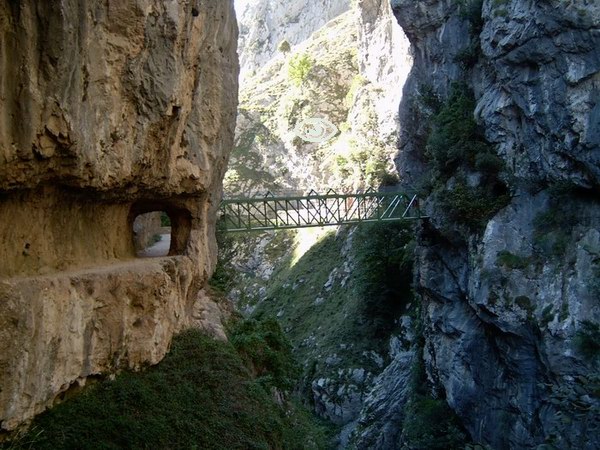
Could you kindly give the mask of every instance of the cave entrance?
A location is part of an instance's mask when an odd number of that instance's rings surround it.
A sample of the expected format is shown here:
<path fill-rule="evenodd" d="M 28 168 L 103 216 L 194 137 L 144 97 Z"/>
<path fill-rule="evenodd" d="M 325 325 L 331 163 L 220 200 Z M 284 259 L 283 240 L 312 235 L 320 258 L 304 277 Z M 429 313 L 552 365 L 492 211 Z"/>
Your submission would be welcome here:
<path fill-rule="evenodd" d="M 130 219 L 132 234 L 132 241 L 136 256 L 140 258 L 160 257 L 180 255 L 184 253 L 189 239 L 191 224 L 191 214 L 186 210 L 152 202 L 141 202 L 134 205 L 131 210 Z"/>

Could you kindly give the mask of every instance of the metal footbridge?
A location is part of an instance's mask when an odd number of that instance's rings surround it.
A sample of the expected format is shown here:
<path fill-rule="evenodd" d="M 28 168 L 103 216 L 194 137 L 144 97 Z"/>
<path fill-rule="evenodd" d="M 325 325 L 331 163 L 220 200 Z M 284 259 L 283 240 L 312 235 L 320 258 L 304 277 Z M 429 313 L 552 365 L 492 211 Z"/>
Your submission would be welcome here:
<path fill-rule="evenodd" d="M 409 196 L 400 192 L 381 192 L 370 190 L 363 192 L 347 194 L 339 194 L 332 190 L 323 195 L 311 190 L 308 194 L 276 195 L 269 192 L 261 197 L 253 197 L 227 198 L 222 201 L 220 209 L 222 223 L 225 231 L 233 232 L 259 230 L 259 231 L 350 224 L 356 224 L 366 222 L 383 222 L 425 218 L 419 207 L 419 202 L 416 195 Z"/>

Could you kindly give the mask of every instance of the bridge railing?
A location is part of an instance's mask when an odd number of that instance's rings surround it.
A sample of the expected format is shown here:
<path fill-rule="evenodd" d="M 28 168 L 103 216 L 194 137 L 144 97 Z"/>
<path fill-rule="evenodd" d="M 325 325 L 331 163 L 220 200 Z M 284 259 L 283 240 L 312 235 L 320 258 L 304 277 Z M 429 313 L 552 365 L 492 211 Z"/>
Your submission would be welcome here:
<path fill-rule="evenodd" d="M 390 221 L 423 218 L 417 197 L 411 197 L 399 192 L 382 192 L 368 191 L 363 193 L 341 194 L 330 191 L 323 195 L 312 191 L 306 195 L 276 196 L 270 193 L 263 197 L 224 199 L 221 205 L 221 218 L 227 231 L 267 230 L 326 226 L 331 225 L 354 224 L 364 222 Z"/>

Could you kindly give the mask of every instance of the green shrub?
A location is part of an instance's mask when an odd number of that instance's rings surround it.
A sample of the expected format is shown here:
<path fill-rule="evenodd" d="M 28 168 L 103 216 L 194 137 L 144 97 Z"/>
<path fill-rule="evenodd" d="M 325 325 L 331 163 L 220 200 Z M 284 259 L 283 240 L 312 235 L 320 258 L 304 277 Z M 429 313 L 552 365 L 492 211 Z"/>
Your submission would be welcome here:
<path fill-rule="evenodd" d="M 366 328 L 373 331 L 372 339 L 386 339 L 395 326 L 395 318 L 412 301 L 412 293 L 411 289 L 413 272 L 414 232 L 412 226 L 405 223 L 383 223 L 363 224 L 356 232 L 355 244 L 356 256 L 356 262 L 354 271 L 355 281 L 355 292 L 361 300 L 361 320 Z"/>
<path fill-rule="evenodd" d="M 435 171 L 439 172 L 442 181 L 447 179 L 454 174 L 460 167 L 481 172 L 490 184 L 497 182 L 497 176 L 504 166 L 503 161 L 496 155 L 492 146 L 486 141 L 481 128 L 477 124 L 474 118 L 475 101 L 472 92 L 463 85 L 458 84 L 453 86 L 450 96 L 433 118 L 431 131 L 428 137 L 425 154 Z"/>
<path fill-rule="evenodd" d="M 560 182 L 550 186 L 548 190 L 550 197 L 548 209 L 537 214 L 533 221 L 534 229 L 534 245 L 536 250 L 546 257 L 559 259 L 564 257 L 569 243 L 570 237 L 574 228 L 578 224 L 577 213 L 577 203 L 573 201 L 577 198 L 577 190 L 569 183 Z"/>
<path fill-rule="evenodd" d="M 282 40 L 278 46 L 278 50 L 283 53 L 286 54 L 290 52 L 291 51 L 291 47 L 288 41 L 284 39 L 285 40 Z"/>
<path fill-rule="evenodd" d="M 596 261 L 592 270 L 593 276 L 588 285 L 590 292 L 594 295 L 600 300 L 600 256 Z"/>
<path fill-rule="evenodd" d="M 431 85 L 427 84 L 421 84 L 417 92 L 416 97 L 418 99 L 418 103 L 424 107 L 431 110 L 435 114 L 439 113 L 439 111 L 443 104 L 439 96 Z"/>
<path fill-rule="evenodd" d="M 582 355 L 587 359 L 593 361 L 600 359 L 600 324 L 585 320 L 581 322 L 581 328 L 577 333 L 574 341 L 577 348 Z"/>
<path fill-rule="evenodd" d="M 526 296 L 517 296 L 514 301 L 516 305 L 528 312 L 528 314 L 532 314 L 535 310 L 535 306 L 532 303 L 530 298 Z"/>
<path fill-rule="evenodd" d="M 363 76 L 358 74 L 353 77 L 347 93 L 344 99 L 344 103 L 347 108 L 351 107 L 354 103 L 358 92 L 364 85 L 368 84 L 368 80 Z"/>
<path fill-rule="evenodd" d="M 230 341 L 261 383 L 281 389 L 290 390 L 296 383 L 299 376 L 299 369 L 293 360 L 291 344 L 283 332 L 278 322 L 270 318 L 259 321 L 255 320 L 248 320 L 238 323 L 230 332 Z"/>
<path fill-rule="evenodd" d="M 448 100 L 433 119 L 433 126 L 427 142 L 426 155 L 436 170 L 447 177 L 456 171 L 459 165 L 466 163 L 473 166 L 475 156 L 486 144 L 479 134 L 477 125 L 473 117 L 473 112 L 475 105 L 474 99 L 470 93 L 462 88 L 455 86 Z"/>
<path fill-rule="evenodd" d="M 424 345 L 423 333 L 421 329 L 422 325 L 417 307 L 414 312 L 416 313 L 414 334 L 418 337 L 411 373 L 409 398 L 404 410 L 404 420 L 402 426 L 402 434 L 396 448 L 415 450 L 456 450 L 463 449 L 467 443 L 467 437 L 462 427 L 458 417 L 443 398 L 433 398 L 430 393 L 428 381 L 422 356 Z"/>
<path fill-rule="evenodd" d="M 468 46 L 464 48 L 455 55 L 454 61 L 458 63 L 464 70 L 469 69 L 475 66 L 479 59 L 481 53 L 479 40 L 473 40 Z"/>
<path fill-rule="evenodd" d="M 484 23 L 484 21 L 482 16 L 483 0 L 457 0 L 460 10 L 460 14 L 462 18 L 469 21 L 471 35 L 477 36 L 481 33 Z"/>
<path fill-rule="evenodd" d="M 574 251 L 575 249 L 573 236 L 578 225 L 592 225 L 589 218 L 585 212 L 589 207 L 597 204 L 598 194 L 597 190 L 581 187 L 569 181 L 561 181 L 553 183 L 546 188 L 549 195 L 548 207 L 536 215 L 533 222 L 534 228 L 534 248 L 538 254 L 547 258 L 574 261 L 575 257 Z"/>
<path fill-rule="evenodd" d="M 270 392 L 254 379 L 231 344 L 217 341 L 197 331 L 187 331 L 176 337 L 171 350 L 162 362 L 140 373 L 122 373 L 113 381 L 105 381 L 85 389 L 82 394 L 57 406 L 36 418 L 29 434 L 7 448 L 66 449 L 213 449 L 217 450 L 286 448 L 295 449 L 328 447 L 326 429 L 309 416 L 297 404 L 289 402 L 283 409 L 277 405 Z"/>
<path fill-rule="evenodd" d="M 231 234 L 226 231 L 226 217 L 219 217 L 216 226 L 216 237 L 218 249 L 217 265 L 209 283 L 212 287 L 223 293 L 228 292 L 232 287 L 235 271 L 229 263 L 232 259 L 234 254 L 234 240 Z"/>
<path fill-rule="evenodd" d="M 458 450 L 464 448 L 466 440 L 466 435 L 462 430 L 459 420 L 444 400 L 427 397 L 420 397 L 413 400 L 407 410 L 406 417 L 403 427 L 403 439 L 411 450 Z"/>
<path fill-rule="evenodd" d="M 161 212 L 160 216 L 161 222 L 161 226 L 164 227 L 170 227 L 171 225 L 171 221 L 169 215 L 165 212 Z"/>
<path fill-rule="evenodd" d="M 381 186 L 396 186 L 400 181 L 398 175 L 394 173 L 390 173 L 386 171 L 382 174 L 380 178 L 380 182 Z"/>
<path fill-rule="evenodd" d="M 510 269 L 525 269 L 530 263 L 529 258 L 519 256 L 512 253 L 504 250 L 497 253 L 497 264 L 504 266 Z"/>
<path fill-rule="evenodd" d="M 548 324 L 554 320 L 555 314 L 553 310 L 553 305 L 548 305 L 543 309 L 542 313 L 541 324 L 542 327 L 546 327 Z"/>
<path fill-rule="evenodd" d="M 504 161 L 494 153 L 483 152 L 476 155 L 475 160 L 475 169 L 480 172 L 486 175 L 491 176 L 495 176 L 504 169 Z"/>
<path fill-rule="evenodd" d="M 314 62 L 311 57 L 307 54 L 298 54 L 293 57 L 289 62 L 288 70 L 288 74 L 293 84 L 300 86 L 307 78 L 314 64 Z"/>
<path fill-rule="evenodd" d="M 465 85 L 455 84 L 448 99 L 439 109 L 432 119 L 432 125 L 426 145 L 425 155 L 430 167 L 427 178 L 435 181 L 423 184 L 422 188 L 438 194 L 441 207 L 453 222 L 466 225 L 473 231 L 480 230 L 495 213 L 510 203 L 510 196 L 507 186 L 499 176 L 504 167 L 502 159 L 497 156 L 493 148 L 486 140 L 481 129 L 477 124 L 474 118 L 475 101 L 472 93 Z M 475 171 L 479 173 L 478 185 L 471 187 L 466 184 L 464 175 Z M 455 181 L 450 189 L 446 190 L 446 183 L 455 176 Z"/>
<path fill-rule="evenodd" d="M 495 193 L 485 187 L 470 188 L 463 180 L 459 180 L 453 188 L 449 190 L 441 192 L 440 197 L 440 203 L 441 209 L 445 211 L 448 216 L 453 222 L 465 225 L 473 231 L 481 230 L 493 216 L 510 202 L 510 196 L 505 192 Z"/>
<path fill-rule="evenodd" d="M 566 302 L 562 303 L 559 315 L 559 320 L 562 322 L 566 321 L 569 317 L 569 309 L 568 304 L 569 303 Z"/>

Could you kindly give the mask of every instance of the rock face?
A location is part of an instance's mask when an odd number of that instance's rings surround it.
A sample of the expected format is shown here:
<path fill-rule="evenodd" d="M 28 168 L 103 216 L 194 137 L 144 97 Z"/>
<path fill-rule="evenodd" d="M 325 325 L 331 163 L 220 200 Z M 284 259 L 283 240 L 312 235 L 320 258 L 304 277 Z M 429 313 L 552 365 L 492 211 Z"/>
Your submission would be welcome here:
<path fill-rule="evenodd" d="M 133 225 L 134 245 L 136 252 L 138 252 L 152 245 L 156 236 L 162 232 L 161 227 L 161 212 L 152 212 L 140 215 L 135 219 Z"/>
<path fill-rule="evenodd" d="M 598 132 L 600 73 L 600 6 L 597 2 L 577 1 L 572 2 L 523 0 L 470 2 L 393 0 L 394 12 L 411 42 L 416 64 L 406 85 L 401 111 L 402 129 L 398 167 L 406 184 L 413 186 L 431 174 L 433 163 L 426 149 L 434 114 L 428 106 L 448 99 L 453 81 L 465 83 L 475 94 L 474 116 L 504 164 L 500 175 L 510 190 L 510 200 L 477 230 L 468 229 L 451 219 L 440 200 L 463 176 L 473 190 L 480 187 L 485 177 L 477 170 L 450 173 L 433 191 L 425 203 L 432 219 L 422 225 L 419 237 L 416 287 L 422 299 L 424 350 L 416 356 L 424 360 L 432 392 L 446 400 L 474 441 L 498 449 L 571 448 L 594 449 L 600 446 L 597 430 L 600 423 L 599 377 L 597 373 L 600 313 L 598 278 L 600 274 L 600 136 Z M 398 397 L 397 386 L 389 381 L 406 379 L 406 355 L 400 352 L 387 370 L 360 422 L 368 429 L 356 440 L 359 448 L 400 448 L 405 400 L 381 401 Z M 372 440 L 380 434 L 387 437 L 374 445 Z"/>
<path fill-rule="evenodd" d="M 238 11 L 240 32 L 239 49 L 242 81 L 247 75 L 251 75 L 277 55 L 279 44 L 286 39 L 290 45 L 300 44 L 331 20 L 350 9 L 350 0 L 306 0 L 291 2 L 283 0 L 252 0 L 239 3 Z"/>
<path fill-rule="evenodd" d="M 332 167 L 335 163 L 336 143 L 341 137 L 321 143 L 306 142 L 297 136 L 296 126 L 304 120 L 315 117 L 324 118 L 338 128 L 348 119 L 351 106 L 347 100 L 354 80 L 358 75 L 357 47 L 358 29 L 354 12 L 346 12 L 328 23 L 312 35 L 285 58 L 276 58 L 260 69 L 254 77 L 243 80 L 240 86 L 239 120 L 237 124 L 235 144 L 225 182 L 225 193 L 261 194 L 269 190 L 274 192 L 317 189 L 326 186 L 337 188 L 339 184 L 331 179 L 335 171 Z M 295 61 L 306 61 L 307 71 L 306 76 L 294 78 L 290 68 Z"/>
<path fill-rule="evenodd" d="M 226 193 L 251 195 L 269 190 L 273 192 L 336 189 L 342 191 L 378 186 L 393 168 L 391 161 L 397 149 L 398 131 L 398 105 L 403 93 L 392 88 L 405 82 L 412 64 L 408 40 L 396 22 L 388 3 L 383 0 L 369 0 L 356 3 L 351 10 L 341 14 L 325 24 L 312 19 L 317 4 L 307 4 L 296 24 L 284 22 L 276 31 L 298 42 L 285 54 L 272 55 L 267 63 L 260 64 L 264 55 L 260 49 L 247 47 L 242 37 L 242 53 L 256 63 L 256 73 L 243 79 L 240 86 L 240 103 L 235 145 L 225 183 Z M 324 142 L 314 143 L 305 141 L 298 136 L 297 126 L 306 119 L 326 119 L 340 131 Z M 240 28 L 247 27 L 250 34 L 258 33 L 262 26 L 260 21 L 248 21 L 248 13 L 257 14 L 257 9 L 266 8 L 264 1 L 250 3 L 240 19 Z M 300 79 L 293 70 L 301 62 L 305 63 L 306 75 Z M 276 8 L 271 1 L 268 8 Z"/>
<path fill-rule="evenodd" d="M 398 111 L 403 92 L 396 87 L 404 85 L 413 66 L 413 57 L 410 53 L 410 44 L 402 28 L 398 26 L 394 17 L 388 0 L 363 0 L 357 3 L 357 11 L 359 26 L 359 41 L 358 45 L 359 67 L 360 74 L 376 87 L 368 91 L 367 95 L 372 97 L 373 108 L 377 119 L 377 131 L 382 141 L 397 143 L 400 126 Z"/>
<path fill-rule="evenodd" d="M 55 5 L 45 2 L 0 0 L 0 246 L 3 257 L 0 262 L 0 430 L 10 430 L 52 404 L 64 392 L 85 382 L 88 377 L 102 376 L 119 369 L 157 363 L 166 353 L 173 334 L 199 317 L 198 292 L 215 265 L 214 220 L 221 193 L 221 183 L 233 137 L 237 96 L 236 24 L 232 1 L 211 2 L 71 0 Z M 152 211 L 166 211 L 174 225 L 169 258 L 135 261 L 133 222 L 137 215 Z"/>

